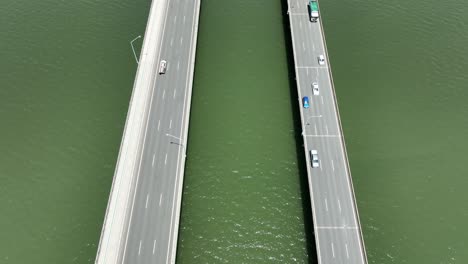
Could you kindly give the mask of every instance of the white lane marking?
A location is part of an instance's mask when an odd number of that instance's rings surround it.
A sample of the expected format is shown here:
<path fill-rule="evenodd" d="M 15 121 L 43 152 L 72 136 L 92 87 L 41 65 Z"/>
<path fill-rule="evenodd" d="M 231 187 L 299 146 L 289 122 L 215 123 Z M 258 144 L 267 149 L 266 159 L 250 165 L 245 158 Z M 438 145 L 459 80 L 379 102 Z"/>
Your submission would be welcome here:
<path fill-rule="evenodd" d="M 313 51 L 315 51 L 315 45 L 313 41 L 312 43 L 313 47 Z"/>
<path fill-rule="evenodd" d="M 170 123 L 169 129 L 171 129 L 172 125 L 172 120 L 171 118 Z"/>
<path fill-rule="evenodd" d="M 349 260 L 349 253 L 347 244 L 345 244 L 346 255 Z"/>
<path fill-rule="evenodd" d="M 178 60 L 177 66 L 177 70 L 179 70 L 180 66 L 180 62 Z"/>
<path fill-rule="evenodd" d="M 162 97 L 164 100 L 165 96 L 165 90 L 163 90 L 163 95 Z"/>
<path fill-rule="evenodd" d="M 314 125 L 315 127 L 315 134 L 317 134 L 318 133 L 316 124 Z"/>
<path fill-rule="evenodd" d="M 171 38 L 170 46 L 172 47 L 173 43 L 173 38 Z"/>
<path fill-rule="evenodd" d="M 174 93 L 173 97 L 175 100 L 176 94 L 176 89 L 174 89 Z"/>
<path fill-rule="evenodd" d="M 328 127 L 329 126 L 325 125 L 326 134 L 328 135 L 329 134 Z"/>
<path fill-rule="evenodd" d="M 302 46 L 304 51 L 305 51 L 305 46 L 304 42 L 302 42 Z"/>
<path fill-rule="evenodd" d="M 339 212 L 341 213 L 342 209 L 341 208 L 341 204 L 339 199 L 337 199 L 338 203 Z"/>
<path fill-rule="evenodd" d="M 335 171 L 334 165 L 334 161 L 332 159 L 331 162 L 332 170 Z"/>
<path fill-rule="evenodd" d="M 328 210 L 328 205 L 326 197 L 324 201 L 325 201 L 325 208 L 327 212 Z"/>
<path fill-rule="evenodd" d="M 183 23 L 185 24 L 186 16 L 184 15 Z"/>
<path fill-rule="evenodd" d="M 183 42 L 183 37 L 181 37 L 180 42 L 181 46 Z"/>
<path fill-rule="evenodd" d="M 342 137 L 339 135 L 306 135 L 308 134 L 304 135 L 304 136 L 309 137 Z"/>
<path fill-rule="evenodd" d="M 333 258 L 335 258 L 335 256 L 334 245 L 332 241 L 331 246 Z"/>
<path fill-rule="evenodd" d="M 156 240 L 154 240 L 153 247 L 153 254 L 154 256 L 156 245 Z"/>
<path fill-rule="evenodd" d="M 309 74 L 308 68 L 307 67 L 306 71 L 307 77 Z"/>
<path fill-rule="evenodd" d="M 330 230 L 337 229 L 358 229 L 358 227 L 342 226 L 316 226 L 317 229 L 332 229 Z"/>
<path fill-rule="evenodd" d="M 328 67 L 326 66 L 298 66 L 295 68 L 299 69 L 304 68 L 319 69 L 328 69 Z"/>
<path fill-rule="evenodd" d="M 165 159 L 165 164 L 167 164 L 167 154 L 166 152 Z"/>
<path fill-rule="evenodd" d="M 300 28 L 302 28 L 302 22 L 301 20 L 299 24 Z"/>
<path fill-rule="evenodd" d="M 158 120 L 158 132 L 160 129 L 160 120 Z"/>
<path fill-rule="evenodd" d="M 155 155 L 156 154 L 153 154 L 152 163 L 152 167 L 154 167 Z"/>
<path fill-rule="evenodd" d="M 141 248 L 142 241 L 140 240 L 138 252 L 138 256 L 139 254 L 140 256 Z"/>
<path fill-rule="evenodd" d="M 323 96 L 321 96 L 321 101 L 323 105 L 324 103 Z"/>
<path fill-rule="evenodd" d="M 162 200 L 162 192 L 160 195 L 159 206 L 161 206 Z"/>
<path fill-rule="evenodd" d="M 176 23 L 177 17 L 176 15 L 174 18 L 174 25 Z"/>
<path fill-rule="evenodd" d="M 149 194 L 147 194 L 146 203 L 145 204 L 145 208 L 147 208 L 149 198 Z"/>

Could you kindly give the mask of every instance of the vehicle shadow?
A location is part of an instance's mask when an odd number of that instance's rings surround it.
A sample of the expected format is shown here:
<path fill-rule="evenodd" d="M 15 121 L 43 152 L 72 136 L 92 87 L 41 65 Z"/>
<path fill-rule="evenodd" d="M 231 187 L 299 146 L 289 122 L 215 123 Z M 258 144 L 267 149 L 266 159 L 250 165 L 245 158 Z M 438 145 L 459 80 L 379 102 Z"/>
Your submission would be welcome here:
<path fill-rule="evenodd" d="M 294 126 L 294 136 L 296 144 L 297 165 L 299 174 L 298 175 L 300 182 L 302 206 L 303 210 L 304 227 L 305 231 L 308 257 L 308 263 L 313 264 L 318 263 L 317 256 L 314 232 L 310 196 L 308 184 L 307 165 L 305 160 L 305 156 L 303 144 L 302 132 L 298 100 L 297 101 L 298 95 L 297 91 L 295 70 L 292 43 L 288 11 L 288 5 L 287 0 L 281 0 L 283 28 L 284 34 L 288 68 L 288 80 L 289 84 L 292 113 L 292 117 Z M 307 4 L 307 8 L 310 15 L 310 8 Z"/>

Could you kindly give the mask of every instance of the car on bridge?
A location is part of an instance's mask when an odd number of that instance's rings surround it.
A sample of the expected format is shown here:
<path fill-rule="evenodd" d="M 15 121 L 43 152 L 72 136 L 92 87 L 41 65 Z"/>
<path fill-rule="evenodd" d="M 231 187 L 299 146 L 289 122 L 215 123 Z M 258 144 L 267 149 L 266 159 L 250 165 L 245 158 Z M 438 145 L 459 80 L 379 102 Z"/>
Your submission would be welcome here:
<path fill-rule="evenodd" d="M 318 157 L 318 151 L 316 150 L 310 150 L 310 156 L 313 169 L 314 168 L 316 168 L 320 166 L 320 163 Z"/>
<path fill-rule="evenodd" d="M 318 57 L 318 61 L 319 65 L 325 65 L 325 60 L 323 55 L 319 55 Z"/>
<path fill-rule="evenodd" d="M 167 66 L 167 61 L 165 60 L 161 60 L 159 68 L 159 74 L 164 74 L 166 72 Z"/>
<path fill-rule="evenodd" d="M 303 106 L 304 108 L 308 108 L 310 107 L 309 103 L 309 99 L 308 96 L 304 96 L 303 99 Z"/>
<path fill-rule="evenodd" d="M 317 82 L 313 82 L 312 85 L 313 94 L 315 95 L 319 95 L 319 87 Z"/>

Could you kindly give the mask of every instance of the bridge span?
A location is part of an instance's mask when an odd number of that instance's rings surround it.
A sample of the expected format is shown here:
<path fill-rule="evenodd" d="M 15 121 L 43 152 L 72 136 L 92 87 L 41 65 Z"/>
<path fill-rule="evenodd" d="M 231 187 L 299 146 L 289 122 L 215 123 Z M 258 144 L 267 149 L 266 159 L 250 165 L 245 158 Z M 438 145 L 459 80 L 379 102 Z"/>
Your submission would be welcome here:
<path fill-rule="evenodd" d="M 311 200 L 318 264 L 367 264 L 367 259 L 354 192 L 337 102 L 321 18 L 316 22 L 311 23 L 309 1 L 303 0 L 288 0 L 288 14 L 293 47 L 295 70 L 301 116 L 302 132 L 306 157 L 309 188 Z M 309 108 L 304 107 L 304 96 L 309 100 Z M 320 59 L 321 54 L 325 60 Z"/>
<path fill-rule="evenodd" d="M 150 11 L 126 122 L 103 226 L 95 263 L 102 264 L 175 263 L 186 152 L 186 148 L 190 108 L 200 5 L 200 0 L 187 1 L 181 0 L 153 0 Z M 162 60 L 166 61 L 164 75 L 159 72 Z"/>

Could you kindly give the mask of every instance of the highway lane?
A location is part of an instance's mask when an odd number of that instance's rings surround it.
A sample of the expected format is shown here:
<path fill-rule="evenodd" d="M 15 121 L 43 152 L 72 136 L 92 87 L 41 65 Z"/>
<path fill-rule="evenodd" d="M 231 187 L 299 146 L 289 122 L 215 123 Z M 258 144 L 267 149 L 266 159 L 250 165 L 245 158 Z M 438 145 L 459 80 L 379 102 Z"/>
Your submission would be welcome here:
<path fill-rule="evenodd" d="M 155 79 L 151 100 L 147 126 L 144 138 L 144 143 L 134 199 L 132 204 L 130 220 L 121 263 L 173 263 L 174 250 L 173 245 L 176 241 L 178 229 L 178 211 L 177 200 L 181 190 L 178 189 L 181 180 L 180 173 L 185 161 L 185 151 L 183 132 L 185 128 L 184 120 L 189 113 L 185 110 L 189 99 L 188 92 L 191 76 L 189 72 L 192 55 L 191 51 L 195 29 L 196 1 L 176 0 L 169 0 L 163 32 L 161 49 L 158 62 L 163 59 L 167 61 L 167 72 L 161 75 L 154 71 Z"/>
<path fill-rule="evenodd" d="M 288 5 L 293 44 L 299 100 L 301 107 L 301 112 L 304 143 L 308 165 L 308 173 L 318 259 L 319 263 L 367 263 L 361 236 L 361 232 L 348 167 L 341 130 L 332 83 L 320 19 L 317 23 L 310 22 L 308 14 L 308 1 L 289 0 Z M 311 168 L 310 153 L 308 152 L 313 149 L 317 150 L 320 163 L 320 168 Z M 306 109 L 302 107 L 302 96 L 308 96 L 310 100 L 310 108 Z M 312 82 L 318 82 L 320 95 L 313 95 L 312 88 Z M 324 55 L 326 59 L 325 65 L 318 65 L 318 55 Z"/>

